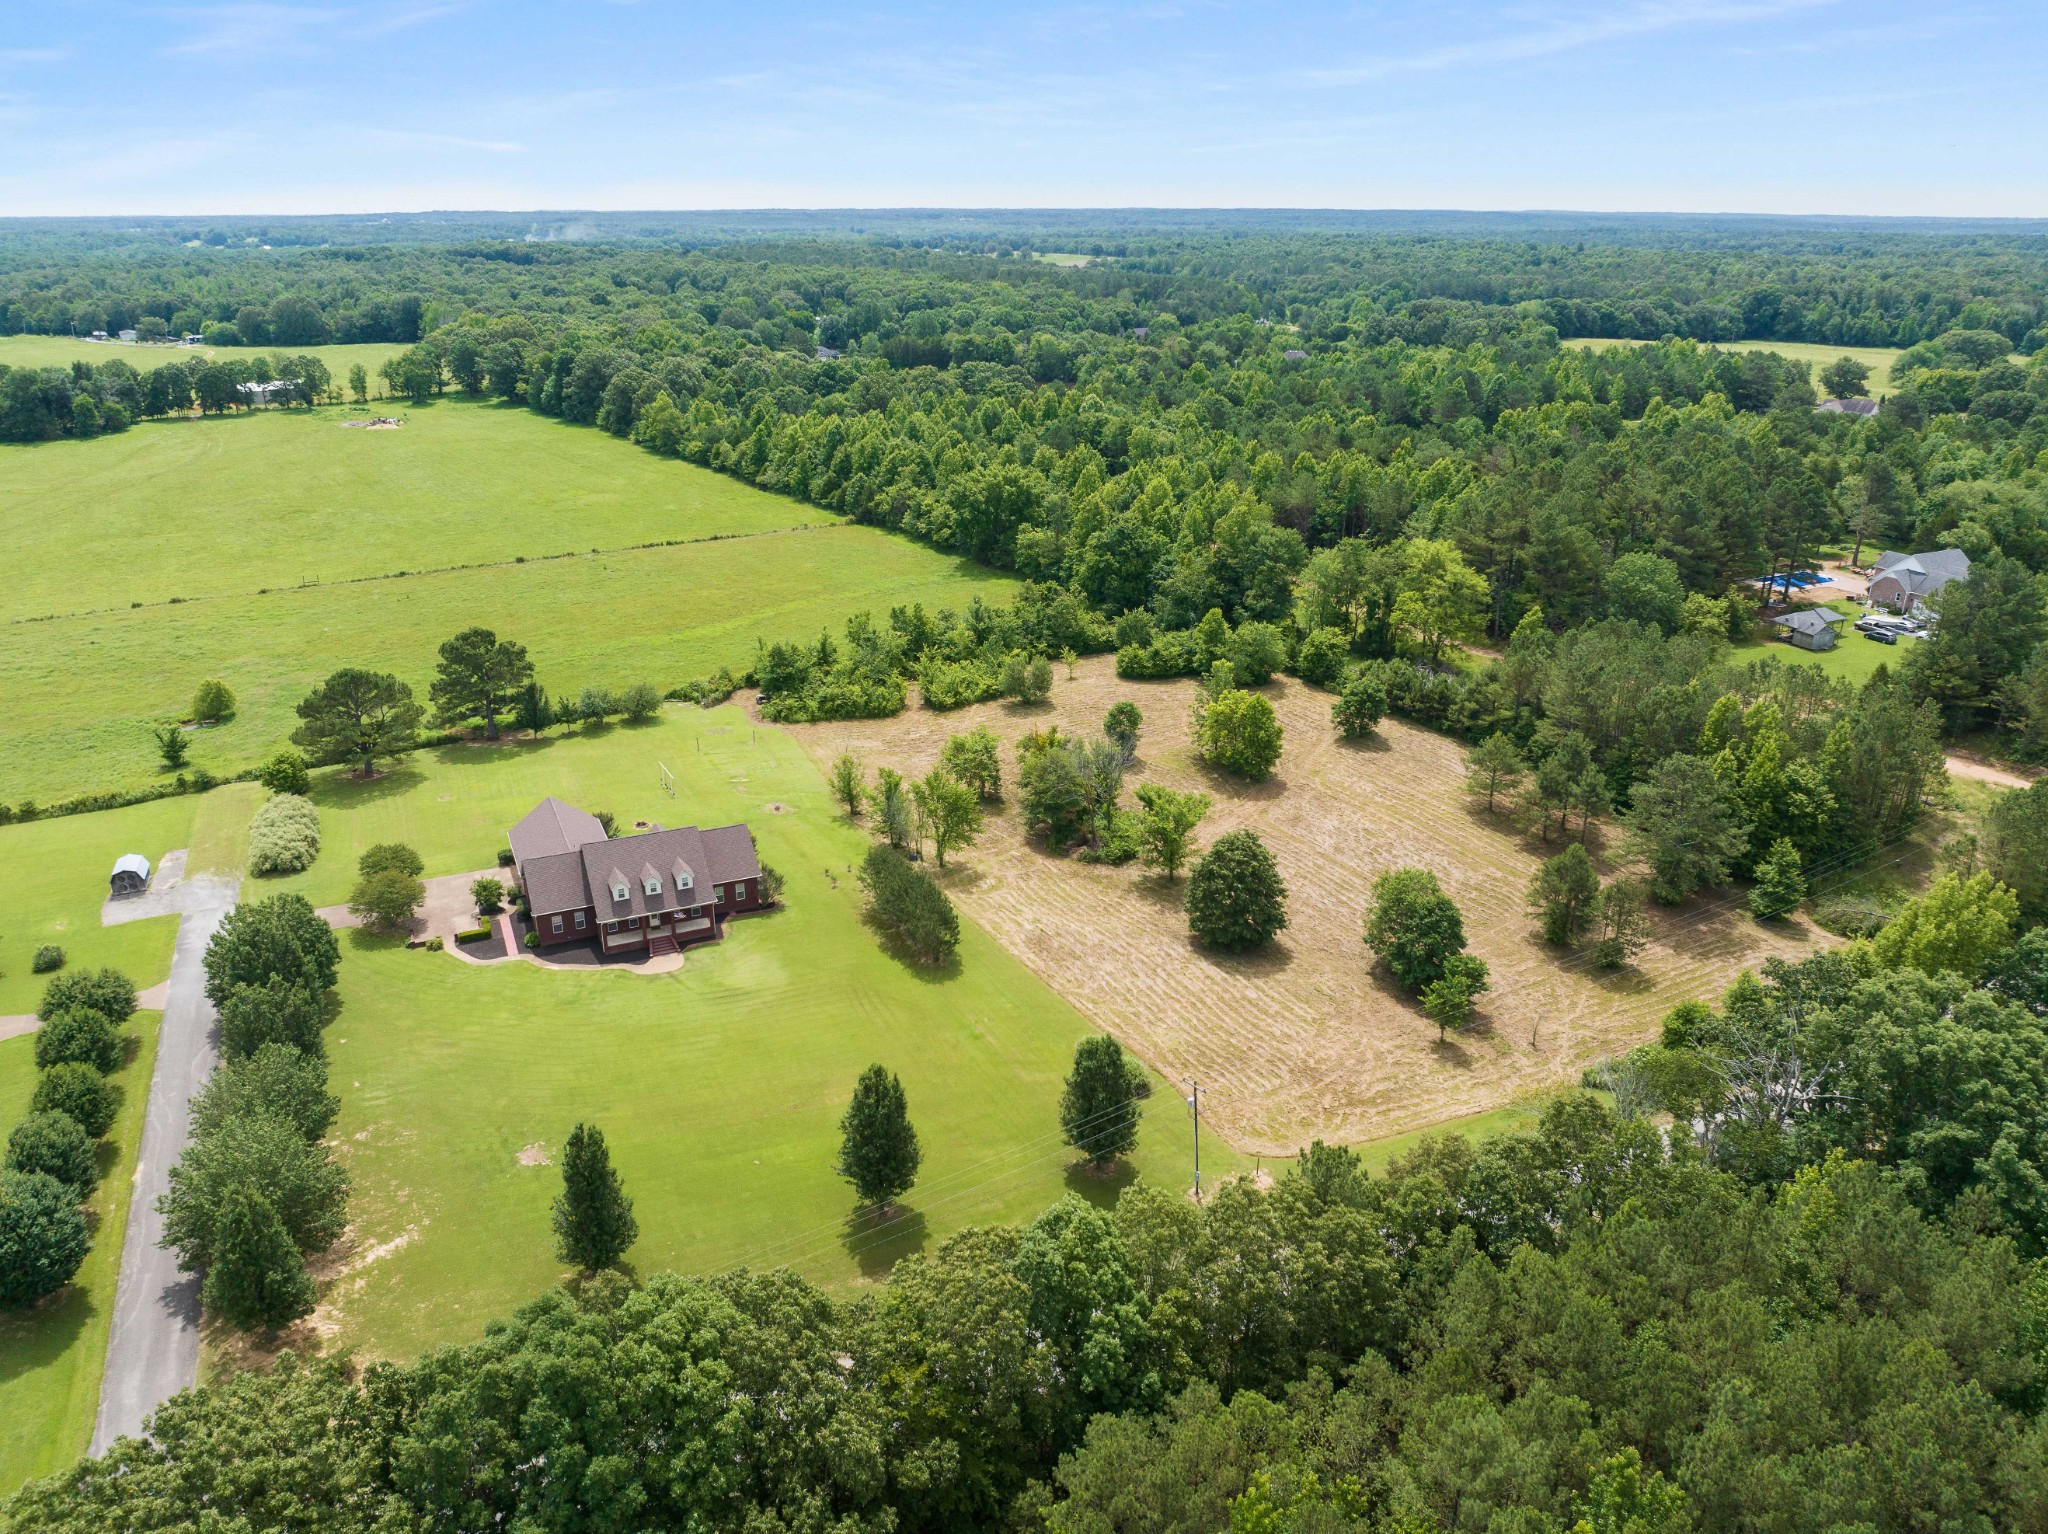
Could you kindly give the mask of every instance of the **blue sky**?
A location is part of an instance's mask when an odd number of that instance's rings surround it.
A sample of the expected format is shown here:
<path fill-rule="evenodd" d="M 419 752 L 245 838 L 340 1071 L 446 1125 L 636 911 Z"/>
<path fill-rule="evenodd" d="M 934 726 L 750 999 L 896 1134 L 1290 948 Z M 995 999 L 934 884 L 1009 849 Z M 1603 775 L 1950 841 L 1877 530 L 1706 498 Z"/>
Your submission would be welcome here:
<path fill-rule="evenodd" d="M 0 30 L 0 214 L 933 205 L 1563 208 L 2048 216 L 2048 7 L 2039 0 L 1655 0 L 1314 4 L 685 4 L 654 0 L 353 0 L 349 3 L 23 3 Z"/>

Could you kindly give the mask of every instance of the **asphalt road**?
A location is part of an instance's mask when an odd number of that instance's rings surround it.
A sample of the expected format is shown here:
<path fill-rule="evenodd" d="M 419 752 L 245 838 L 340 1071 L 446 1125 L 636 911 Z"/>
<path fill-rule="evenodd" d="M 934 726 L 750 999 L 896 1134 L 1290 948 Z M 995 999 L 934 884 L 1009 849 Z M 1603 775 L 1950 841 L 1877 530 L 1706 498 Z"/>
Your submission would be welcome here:
<path fill-rule="evenodd" d="M 217 1065 L 217 1013 L 204 994 L 203 952 L 221 921 L 236 901 L 240 881 L 201 875 L 167 891 L 109 905 L 102 920 L 111 923 L 177 912 L 181 918 L 169 979 L 122 1255 L 92 1452 L 98 1455 L 122 1435 L 139 1436 L 150 1413 L 167 1398 L 195 1383 L 199 1356 L 200 1283 L 198 1277 L 179 1271 L 176 1253 L 161 1246 L 164 1221 L 156 1206 L 189 1136 L 189 1102 Z"/>

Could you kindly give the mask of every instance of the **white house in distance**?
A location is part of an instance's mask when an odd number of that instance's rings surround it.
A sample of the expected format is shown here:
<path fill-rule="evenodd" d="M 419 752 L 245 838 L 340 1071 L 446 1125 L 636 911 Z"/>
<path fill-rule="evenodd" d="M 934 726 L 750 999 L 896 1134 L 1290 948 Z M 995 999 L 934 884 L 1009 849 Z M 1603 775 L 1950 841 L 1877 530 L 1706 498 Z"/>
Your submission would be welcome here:
<path fill-rule="evenodd" d="M 1904 614 L 1953 581 L 1967 579 L 1970 572 L 1970 559 L 1959 547 L 1910 555 L 1887 550 L 1877 561 L 1874 574 L 1868 584 L 1868 599 Z"/>

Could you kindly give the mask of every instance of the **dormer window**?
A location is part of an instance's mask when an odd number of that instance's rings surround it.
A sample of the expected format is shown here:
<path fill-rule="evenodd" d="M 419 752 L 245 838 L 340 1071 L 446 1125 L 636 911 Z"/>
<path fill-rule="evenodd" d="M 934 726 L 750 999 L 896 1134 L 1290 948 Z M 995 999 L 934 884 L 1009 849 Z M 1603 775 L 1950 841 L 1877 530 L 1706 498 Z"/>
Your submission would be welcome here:
<path fill-rule="evenodd" d="M 658 875 L 647 877 L 644 882 L 645 894 L 650 897 L 660 896 L 662 890 L 661 881 Z"/>
<path fill-rule="evenodd" d="M 624 902 L 630 899 L 630 887 L 623 876 L 615 873 L 612 878 L 610 887 L 612 897 L 615 902 Z"/>
<path fill-rule="evenodd" d="M 672 866 L 672 872 L 678 897 L 686 895 L 692 890 L 694 882 L 693 871 L 686 862 L 678 857 Z"/>

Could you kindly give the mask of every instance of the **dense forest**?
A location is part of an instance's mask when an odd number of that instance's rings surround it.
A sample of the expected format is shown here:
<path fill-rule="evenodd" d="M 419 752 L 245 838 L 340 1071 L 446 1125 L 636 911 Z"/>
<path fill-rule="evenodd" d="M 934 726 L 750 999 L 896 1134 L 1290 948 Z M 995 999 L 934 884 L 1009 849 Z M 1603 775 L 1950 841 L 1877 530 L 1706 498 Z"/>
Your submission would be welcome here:
<path fill-rule="evenodd" d="M 1938 938 L 1933 895 L 1873 941 L 1738 981 L 1720 1007 L 1680 1007 L 1656 1042 L 1605 1074 L 1615 1109 L 1586 1094 L 1553 1104 L 1535 1133 L 1480 1143 L 1433 1137 L 1373 1178 L 1350 1152 L 1316 1144 L 1268 1191 L 1238 1180 L 1198 1205 L 1162 1187 L 1133 1187 L 1107 1210 L 1070 1197 L 1022 1229 L 973 1230 L 906 1260 L 873 1295 L 839 1302 L 786 1272 L 587 1279 L 412 1365 L 290 1362 L 173 1399 L 151 1434 L 25 1490 L 0 1512 L 0 1527 L 39 1534 L 174 1530 L 861 1530 L 1250 1531 L 1495 1534 L 2048 1530 L 2048 933 L 1975 951 Z"/>

